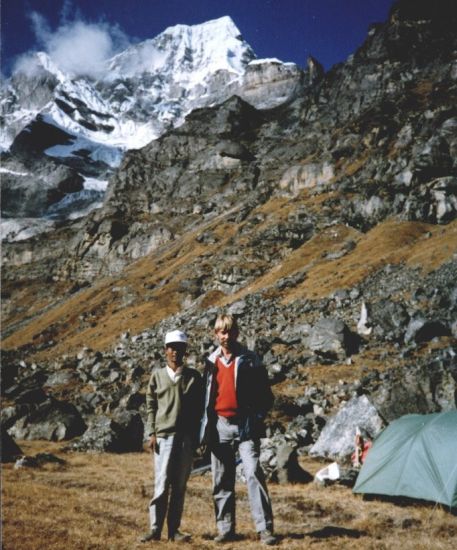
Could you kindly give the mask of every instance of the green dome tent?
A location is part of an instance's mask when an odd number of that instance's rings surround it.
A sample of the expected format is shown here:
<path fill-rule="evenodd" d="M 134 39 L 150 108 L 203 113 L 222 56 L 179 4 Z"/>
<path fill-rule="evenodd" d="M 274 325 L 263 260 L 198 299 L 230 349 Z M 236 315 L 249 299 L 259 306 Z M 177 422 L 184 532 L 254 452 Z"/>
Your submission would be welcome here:
<path fill-rule="evenodd" d="M 455 510 L 457 509 L 457 410 L 426 415 L 414 414 L 406 415 L 394 421 L 379 434 L 369 452 L 359 474 L 353 492 L 358 493 L 403 496 L 442 503 Z"/>

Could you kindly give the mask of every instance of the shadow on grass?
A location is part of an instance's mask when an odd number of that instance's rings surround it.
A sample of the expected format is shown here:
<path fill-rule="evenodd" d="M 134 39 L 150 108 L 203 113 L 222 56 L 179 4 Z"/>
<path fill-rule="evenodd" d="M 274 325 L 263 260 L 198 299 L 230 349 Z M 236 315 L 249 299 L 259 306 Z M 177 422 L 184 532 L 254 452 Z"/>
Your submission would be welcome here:
<path fill-rule="evenodd" d="M 230 542 L 234 542 L 234 543 L 246 540 L 250 537 L 248 537 L 242 534 L 236 533 L 233 538 Z M 202 535 L 202 539 L 206 541 L 213 541 L 214 537 L 218 534 L 216 532 L 212 534 L 210 533 L 206 533 Z"/>
<path fill-rule="evenodd" d="M 354 529 L 349 529 L 341 527 L 335 526 L 330 525 L 318 530 L 307 533 L 305 536 L 313 538 L 324 539 L 334 537 L 340 537 L 359 538 L 366 535 L 365 531 L 361 531 Z"/>
<path fill-rule="evenodd" d="M 289 539 L 296 540 L 301 540 L 306 538 L 325 539 L 336 537 L 340 537 L 359 538 L 366 535 L 366 532 L 362 531 L 335 526 L 327 526 L 321 529 L 306 533 L 300 532 L 276 533 L 279 542 Z M 237 533 L 234 537 L 233 541 L 234 543 L 248 540 L 252 537 Z M 202 536 L 202 538 L 207 541 L 212 541 L 215 535 L 207 533 Z"/>

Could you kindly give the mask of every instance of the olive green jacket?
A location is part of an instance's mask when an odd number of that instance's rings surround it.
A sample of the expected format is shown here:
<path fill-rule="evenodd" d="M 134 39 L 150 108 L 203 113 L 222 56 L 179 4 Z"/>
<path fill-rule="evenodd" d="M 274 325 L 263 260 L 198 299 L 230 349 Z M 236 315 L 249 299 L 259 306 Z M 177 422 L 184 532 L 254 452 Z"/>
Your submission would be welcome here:
<path fill-rule="evenodd" d="M 194 441 L 198 440 L 198 432 L 203 406 L 203 389 L 201 375 L 193 368 L 183 367 L 182 374 L 179 380 L 175 384 L 171 379 L 165 367 L 153 370 L 147 387 L 146 398 L 147 421 L 145 433 L 149 436 L 164 437 L 178 433 L 188 433 Z"/>

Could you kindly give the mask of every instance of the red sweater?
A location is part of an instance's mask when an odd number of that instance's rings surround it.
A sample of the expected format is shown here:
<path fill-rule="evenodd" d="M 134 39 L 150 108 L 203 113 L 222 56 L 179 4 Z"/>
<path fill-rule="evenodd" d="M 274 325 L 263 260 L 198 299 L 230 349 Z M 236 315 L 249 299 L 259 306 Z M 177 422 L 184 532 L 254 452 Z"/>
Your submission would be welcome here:
<path fill-rule="evenodd" d="M 217 372 L 216 377 L 218 390 L 216 395 L 215 410 L 217 414 L 228 418 L 236 415 L 238 407 L 235 384 L 235 358 L 227 365 L 219 356 L 216 360 L 216 364 Z"/>

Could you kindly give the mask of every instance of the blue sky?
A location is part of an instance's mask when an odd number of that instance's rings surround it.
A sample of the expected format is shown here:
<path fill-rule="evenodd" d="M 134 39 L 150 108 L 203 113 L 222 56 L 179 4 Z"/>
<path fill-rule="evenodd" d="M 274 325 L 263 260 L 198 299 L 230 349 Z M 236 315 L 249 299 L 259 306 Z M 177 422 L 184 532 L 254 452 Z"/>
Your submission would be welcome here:
<path fill-rule="evenodd" d="M 312 55 L 328 69 L 334 64 L 344 60 L 364 41 L 370 23 L 385 21 L 393 0 L 1 0 L 2 72 L 8 76 L 19 56 L 31 50 L 48 50 L 63 45 L 61 39 L 72 35 L 76 27 L 82 32 L 77 36 L 85 41 L 84 31 L 92 30 L 86 43 L 101 48 L 101 55 L 112 55 L 132 43 L 154 37 L 167 27 L 177 24 L 197 24 L 226 15 L 231 16 L 244 37 L 259 57 L 276 57 L 284 61 L 291 61 L 305 67 L 307 56 Z"/>

